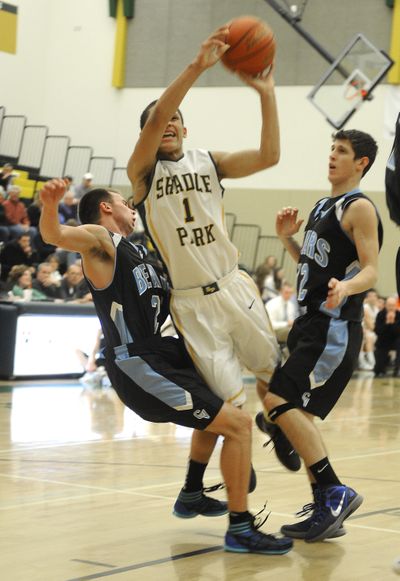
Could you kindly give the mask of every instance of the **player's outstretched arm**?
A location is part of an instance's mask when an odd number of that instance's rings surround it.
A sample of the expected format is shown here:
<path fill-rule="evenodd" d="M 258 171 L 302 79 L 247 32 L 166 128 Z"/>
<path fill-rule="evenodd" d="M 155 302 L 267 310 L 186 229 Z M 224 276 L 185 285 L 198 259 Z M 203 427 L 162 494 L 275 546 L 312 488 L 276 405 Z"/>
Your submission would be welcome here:
<path fill-rule="evenodd" d="M 100 247 L 100 243 L 95 234 L 96 229 L 105 230 L 101 227 L 96 225 L 80 226 L 74 227 L 59 224 L 58 206 L 66 191 L 66 186 L 63 180 L 59 179 L 54 179 L 45 183 L 40 193 L 40 197 L 43 204 L 41 213 L 39 226 L 40 232 L 45 242 L 57 246 L 66 250 L 77 252 L 83 254 L 93 248 Z"/>
<path fill-rule="evenodd" d="M 299 230 L 304 220 L 298 219 L 298 208 L 285 207 L 277 213 L 276 220 L 276 233 L 282 243 L 293 259 L 298 262 L 300 255 L 300 247 L 296 241 L 292 238 Z"/>
<path fill-rule="evenodd" d="M 144 197 L 146 193 L 146 179 L 155 164 L 157 152 L 168 123 L 179 107 L 186 94 L 200 75 L 207 69 L 216 64 L 229 47 L 225 42 L 229 27 L 225 25 L 218 29 L 203 42 L 196 57 L 166 89 L 153 108 L 141 133 L 128 163 L 127 172 L 133 187 L 135 204 L 139 203 Z"/>

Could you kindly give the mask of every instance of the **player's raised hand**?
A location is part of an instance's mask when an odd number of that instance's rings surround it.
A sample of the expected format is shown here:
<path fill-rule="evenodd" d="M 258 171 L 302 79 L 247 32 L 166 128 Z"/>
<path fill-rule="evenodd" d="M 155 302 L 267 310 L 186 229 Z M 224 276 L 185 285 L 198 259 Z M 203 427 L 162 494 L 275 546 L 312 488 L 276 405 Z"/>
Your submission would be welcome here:
<path fill-rule="evenodd" d="M 252 87 L 260 93 L 269 91 L 273 89 L 275 84 L 274 83 L 273 73 L 275 61 L 261 73 L 256 76 L 252 76 L 237 70 L 236 74 L 247 84 Z"/>
<path fill-rule="evenodd" d="M 44 205 L 58 204 L 63 197 L 65 193 L 66 189 L 66 185 L 63 179 L 53 179 L 46 182 L 40 192 L 40 198 Z"/>
<path fill-rule="evenodd" d="M 298 232 L 300 228 L 304 221 L 298 219 L 298 208 L 286 207 L 278 212 L 276 219 L 276 232 L 279 238 L 288 238 L 292 236 Z"/>
<path fill-rule="evenodd" d="M 224 25 L 219 28 L 202 43 L 200 50 L 194 62 L 197 65 L 204 69 L 208 68 L 214 65 L 230 47 L 225 41 L 229 32 L 229 28 L 228 25 Z"/>
<path fill-rule="evenodd" d="M 326 308 L 333 309 L 340 305 L 347 296 L 345 282 L 339 280 L 335 278 L 331 278 L 328 283 L 328 291 L 327 298 L 325 304 Z"/>

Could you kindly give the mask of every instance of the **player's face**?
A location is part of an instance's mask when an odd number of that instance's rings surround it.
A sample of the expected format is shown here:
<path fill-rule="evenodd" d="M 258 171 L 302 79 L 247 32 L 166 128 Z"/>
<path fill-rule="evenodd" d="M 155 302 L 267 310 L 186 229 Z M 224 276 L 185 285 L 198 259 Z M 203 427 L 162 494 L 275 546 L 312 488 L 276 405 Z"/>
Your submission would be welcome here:
<path fill-rule="evenodd" d="M 177 110 L 168 123 L 163 135 L 159 149 L 159 152 L 167 155 L 173 153 L 182 151 L 183 138 L 186 137 L 186 129 L 183 125 L 182 118 Z"/>
<path fill-rule="evenodd" d="M 359 164 L 360 160 L 355 160 L 355 154 L 350 142 L 347 140 L 335 140 L 332 145 L 329 160 L 329 169 L 328 180 L 334 185 L 346 181 L 357 174 L 359 170 Z"/>
<path fill-rule="evenodd" d="M 127 236 L 127 235 L 131 234 L 134 229 L 136 220 L 136 210 L 130 206 L 128 202 L 118 193 L 110 192 L 113 198 L 112 209 L 113 207 L 113 217 L 123 233 Z"/>

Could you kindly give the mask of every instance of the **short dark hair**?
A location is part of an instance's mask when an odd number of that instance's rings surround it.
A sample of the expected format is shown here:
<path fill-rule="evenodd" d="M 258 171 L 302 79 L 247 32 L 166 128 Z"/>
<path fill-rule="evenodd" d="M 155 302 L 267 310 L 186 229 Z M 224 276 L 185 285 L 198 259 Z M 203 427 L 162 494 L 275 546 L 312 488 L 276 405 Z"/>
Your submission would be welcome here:
<path fill-rule="evenodd" d="M 364 169 L 362 176 L 364 176 L 371 167 L 375 160 L 378 148 L 376 141 L 374 140 L 372 136 L 364 132 L 356 130 L 340 130 L 333 135 L 333 140 L 346 140 L 350 142 L 355 154 L 355 159 L 359 159 L 363 157 L 368 157 L 369 161 L 368 165 Z"/>
<path fill-rule="evenodd" d="M 78 213 L 80 222 L 83 224 L 97 224 L 100 219 L 100 209 L 99 207 L 101 202 L 106 201 L 110 203 L 112 202 L 112 195 L 108 190 L 101 188 L 95 188 L 84 194 L 79 203 Z"/>
<path fill-rule="evenodd" d="M 152 102 L 148 104 L 144 110 L 142 112 L 140 116 L 140 129 L 142 130 L 147 121 L 150 114 L 151 109 L 155 106 L 158 101 L 159 100 L 153 100 Z M 178 112 L 181 118 L 182 124 L 184 124 L 183 116 L 181 111 L 178 108 Z"/>

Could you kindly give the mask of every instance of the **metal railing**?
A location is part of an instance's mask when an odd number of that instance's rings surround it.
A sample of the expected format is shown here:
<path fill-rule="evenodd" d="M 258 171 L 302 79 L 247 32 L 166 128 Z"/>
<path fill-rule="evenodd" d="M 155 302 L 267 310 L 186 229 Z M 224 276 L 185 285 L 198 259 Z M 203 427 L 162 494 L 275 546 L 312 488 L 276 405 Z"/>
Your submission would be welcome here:
<path fill-rule="evenodd" d="M 18 161 L 20 155 L 23 135 L 26 123 L 26 117 L 21 115 L 8 115 L 4 114 L 2 121 L 0 139 L 0 158 L 15 163 Z"/>
<path fill-rule="evenodd" d="M 112 182 L 112 178 L 115 165 L 115 159 L 112 157 L 108 157 L 92 156 L 90 161 L 89 172 L 93 174 L 94 177 L 93 182 L 98 185 L 110 186 Z"/>
<path fill-rule="evenodd" d="M 37 175 L 42 164 L 46 138 L 48 134 L 48 130 L 47 126 L 41 125 L 26 125 L 24 129 L 19 157 L 18 160 L 18 165 L 21 169 L 29 171 L 31 170 Z"/>
<path fill-rule="evenodd" d="M 92 147 L 86 146 L 70 146 L 68 149 L 63 171 L 62 176 L 72 176 L 76 181 L 82 177 L 85 173 L 89 171 L 90 163 L 93 153 Z"/>
<path fill-rule="evenodd" d="M 253 224 L 239 224 L 235 223 L 231 238 L 232 241 L 239 251 L 239 264 L 245 267 L 248 271 L 253 272 L 256 251 L 259 237 L 261 234 L 261 230 L 260 226 Z"/>
<path fill-rule="evenodd" d="M 41 179 L 49 179 L 53 177 L 62 177 L 64 174 L 65 161 L 69 146 L 70 138 L 67 136 L 50 135 L 46 137 L 42 161 L 39 172 Z"/>

